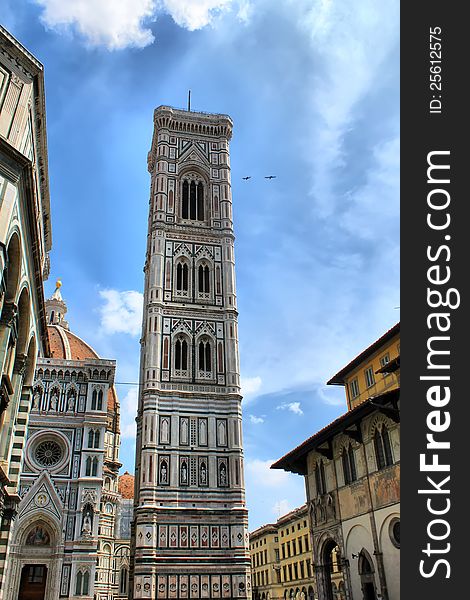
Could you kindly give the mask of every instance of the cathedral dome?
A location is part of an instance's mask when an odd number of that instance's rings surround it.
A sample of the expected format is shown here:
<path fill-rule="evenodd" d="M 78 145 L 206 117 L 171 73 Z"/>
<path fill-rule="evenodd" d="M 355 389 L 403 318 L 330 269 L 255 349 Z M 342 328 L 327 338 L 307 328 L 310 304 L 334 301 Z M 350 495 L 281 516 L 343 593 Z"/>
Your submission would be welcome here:
<path fill-rule="evenodd" d="M 59 325 L 54 325 L 48 324 L 48 332 L 50 344 L 51 356 L 58 359 L 72 360 L 101 359 L 95 350 L 75 334 Z"/>
<path fill-rule="evenodd" d="M 134 499 L 134 485 L 135 477 L 127 471 L 119 477 L 118 484 L 118 490 L 121 495 L 124 499 Z"/>

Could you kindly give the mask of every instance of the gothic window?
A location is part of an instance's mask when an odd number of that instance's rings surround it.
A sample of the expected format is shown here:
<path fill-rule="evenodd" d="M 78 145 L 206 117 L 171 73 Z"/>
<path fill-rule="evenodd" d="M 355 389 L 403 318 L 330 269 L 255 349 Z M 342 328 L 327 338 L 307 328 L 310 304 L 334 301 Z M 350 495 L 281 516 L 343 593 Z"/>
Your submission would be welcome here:
<path fill-rule="evenodd" d="M 187 263 L 183 261 L 178 261 L 176 268 L 176 290 L 182 292 L 189 292 L 189 268 Z"/>
<path fill-rule="evenodd" d="M 202 182 L 197 183 L 197 217 L 200 221 L 204 220 L 204 190 Z"/>
<path fill-rule="evenodd" d="M 210 294 L 210 271 L 209 266 L 205 263 L 201 263 L 198 268 L 198 290 L 199 294 Z"/>
<path fill-rule="evenodd" d="M 183 182 L 182 193 L 182 218 L 184 219 L 188 219 L 189 211 L 189 184 L 188 180 L 184 180 Z"/>
<path fill-rule="evenodd" d="M 100 446 L 100 431 L 98 430 L 97 429 L 94 433 L 94 448 L 99 448 Z"/>
<path fill-rule="evenodd" d="M 183 374 L 182 371 L 184 372 L 188 371 L 188 345 L 187 340 L 183 337 L 181 337 L 176 340 L 175 345 L 175 350 L 174 367 L 177 374 Z"/>
<path fill-rule="evenodd" d="M 90 428 L 88 435 L 88 448 L 93 448 L 94 442 L 94 431 L 91 429 Z"/>
<path fill-rule="evenodd" d="M 204 186 L 201 181 L 197 182 L 194 180 L 188 181 L 190 180 L 184 179 L 182 186 L 182 194 L 181 215 L 182 219 L 188 219 L 194 221 L 204 221 L 205 217 L 204 212 Z"/>
<path fill-rule="evenodd" d="M 390 441 L 389 433 L 385 425 L 380 426 L 382 427 L 377 427 L 374 434 L 374 444 L 377 466 L 379 470 L 385 467 L 393 464 L 393 460 Z"/>
<path fill-rule="evenodd" d="M 325 477 L 324 466 L 323 461 L 319 460 L 317 463 L 315 470 L 315 479 L 317 491 L 317 495 L 322 495 L 326 493 L 326 482 Z"/>
<path fill-rule="evenodd" d="M 351 444 L 347 447 L 343 448 L 342 457 L 342 461 L 344 478 L 345 484 L 349 484 L 357 479 L 355 459 L 354 455 L 354 451 Z"/>
<path fill-rule="evenodd" d="M 96 410 L 97 404 L 97 391 L 98 390 L 94 389 L 92 395 L 91 409 L 94 410 Z"/>
<path fill-rule="evenodd" d="M 87 596 L 89 593 L 89 571 L 78 571 L 76 579 L 76 588 L 75 595 L 82 596 Z"/>
<path fill-rule="evenodd" d="M 216 266 L 215 272 L 216 276 L 216 294 L 220 295 L 221 293 L 221 270 L 219 266 Z"/>
<path fill-rule="evenodd" d="M 98 393 L 97 406 L 97 410 L 101 411 L 103 408 L 103 391 L 99 389 Z"/>
<path fill-rule="evenodd" d="M 121 595 L 125 595 L 127 594 L 128 582 L 128 569 L 124 567 L 123 567 L 120 572 L 120 593 Z"/>
<path fill-rule="evenodd" d="M 93 477 L 97 476 L 98 464 L 98 458 L 96 457 L 92 458 L 88 457 L 86 461 L 86 476 L 93 476 Z"/>
<path fill-rule="evenodd" d="M 198 347 L 198 358 L 199 376 L 205 377 L 212 372 L 211 349 L 211 344 L 209 339 L 205 338 L 199 342 Z"/>

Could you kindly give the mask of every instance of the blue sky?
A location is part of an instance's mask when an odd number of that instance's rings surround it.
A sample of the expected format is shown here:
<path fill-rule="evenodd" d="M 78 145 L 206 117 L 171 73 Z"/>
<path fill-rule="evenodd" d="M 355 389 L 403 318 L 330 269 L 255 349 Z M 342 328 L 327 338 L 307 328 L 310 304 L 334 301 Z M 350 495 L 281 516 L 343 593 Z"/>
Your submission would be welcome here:
<path fill-rule="evenodd" d="M 337 370 L 398 320 L 399 292 L 399 0 L 197 0 L 33 0 L 0 0 L 1 21 L 45 66 L 49 160 L 53 231 L 52 270 L 45 293 L 51 295 L 56 278 L 61 276 L 71 327 L 104 357 L 117 359 L 117 382 L 138 381 L 140 320 L 149 187 L 146 158 L 151 143 L 153 109 L 163 103 L 185 108 L 188 89 L 192 89 L 192 109 L 230 114 L 235 122 L 231 150 L 243 391 L 246 482 L 251 530 L 306 501 L 302 477 L 269 470 L 269 464 L 346 410 L 343 390 L 323 385 Z M 134 418 L 137 394 L 135 386 L 117 385 L 122 415 L 122 463 L 131 473 L 134 467 Z"/>

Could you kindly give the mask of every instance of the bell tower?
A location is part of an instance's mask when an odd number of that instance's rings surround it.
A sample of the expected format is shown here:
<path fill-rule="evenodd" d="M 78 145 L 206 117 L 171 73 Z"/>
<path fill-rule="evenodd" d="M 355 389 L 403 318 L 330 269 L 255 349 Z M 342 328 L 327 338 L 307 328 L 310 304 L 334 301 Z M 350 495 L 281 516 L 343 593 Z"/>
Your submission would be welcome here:
<path fill-rule="evenodd" d="M 250 568 L 244 486 L 237 315 L 229 147 L 233 121 L 226 115 L 192 112 L 161 106 L 154 112 L 154 133 L 148 160 L 151 182 L 145 276 L 144 309 L 141 346 L 140 390 L 137 426 L 135 516 L 133 539 L 133 597 L 154 599 L 251 598 Z"/>

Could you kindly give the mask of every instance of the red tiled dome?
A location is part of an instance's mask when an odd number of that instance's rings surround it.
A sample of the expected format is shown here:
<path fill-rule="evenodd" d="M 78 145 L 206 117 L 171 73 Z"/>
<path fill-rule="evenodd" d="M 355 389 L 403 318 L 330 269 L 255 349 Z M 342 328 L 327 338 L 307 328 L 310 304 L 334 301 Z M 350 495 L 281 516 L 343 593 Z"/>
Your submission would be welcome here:
<path fill-rule="evenodd" d="M 135 477 L 126 471 L 124 474 L 119 477 L 118 482 L 118 488 L 119 492 L 123 498 L 128 499 L 134 499 L 134 485 Z"/>
<path fill-rule="evenodd" d="M 47 326 L 48 330 L 51 356 L 53 358 L 68 360 L 100 360 L 99 356 L 93 348 L 71 331 L 58 325 L 50 325 Z M 107 404 L 109 410 L 115 411 L 118 404 L 117 394 L 114 386 L 109 387 Z"/>

